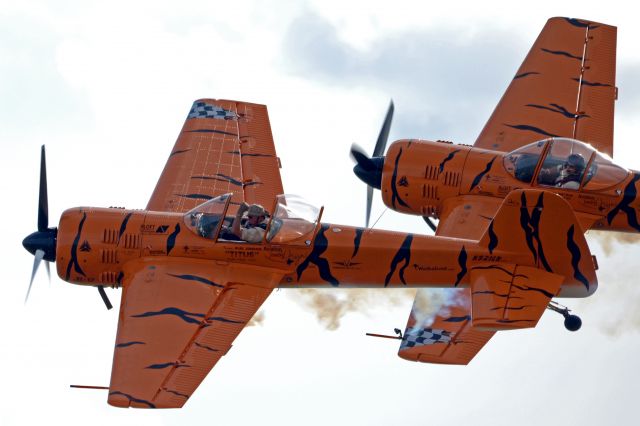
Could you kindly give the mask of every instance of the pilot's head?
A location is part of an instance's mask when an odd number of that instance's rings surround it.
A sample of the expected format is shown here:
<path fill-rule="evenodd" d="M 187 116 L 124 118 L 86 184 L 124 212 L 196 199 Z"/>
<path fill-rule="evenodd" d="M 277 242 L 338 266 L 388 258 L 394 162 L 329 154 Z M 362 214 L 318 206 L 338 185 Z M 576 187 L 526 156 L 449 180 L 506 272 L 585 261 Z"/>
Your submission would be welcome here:
<path fill-rule="evenodd" d="M 247 212 L 248 222 L 254 225 L 259 223 L 263 221 L 268 214 L 264 208 L 259 204 L 251 204 Z"/>
<path fill-rule="evenodd" d="M 567 171 L 572 174 L 579 174 L 584 170 L 585 166 L 585 160 L 581 154 L 574 153 L 568 156 L 564 166 Z"/>

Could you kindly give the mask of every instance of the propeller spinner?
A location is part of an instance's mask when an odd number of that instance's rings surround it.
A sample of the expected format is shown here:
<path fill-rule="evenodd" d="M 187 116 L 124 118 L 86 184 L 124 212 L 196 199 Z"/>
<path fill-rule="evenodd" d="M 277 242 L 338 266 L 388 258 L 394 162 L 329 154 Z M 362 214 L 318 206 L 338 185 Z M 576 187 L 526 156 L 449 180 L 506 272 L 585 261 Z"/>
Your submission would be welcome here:
<path fill-rule="evenodd" d="M 394 109 L 393 101 L 391 101 L 381 129 L 371 158 L 369 158 L 362 148 L 355 144 L 352 145 L 350 153 L 356 164 L 353 170 L 356 175 L 367 185 L 367 197 L 366 226 L 368 229 L 369 224 L 373 194 L 373 188 L 380 189 L 381 187 L 382 174 L 384 163 L 384 154 L 390 130 Z"/>

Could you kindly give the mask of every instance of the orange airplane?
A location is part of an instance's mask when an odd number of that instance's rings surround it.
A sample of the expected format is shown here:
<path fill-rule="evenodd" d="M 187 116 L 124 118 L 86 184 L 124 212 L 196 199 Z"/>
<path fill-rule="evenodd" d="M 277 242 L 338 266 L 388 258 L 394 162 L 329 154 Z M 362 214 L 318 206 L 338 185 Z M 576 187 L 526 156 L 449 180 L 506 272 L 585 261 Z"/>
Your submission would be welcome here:
<path fill-rule="evenodd" d="M 393 112 L 391 104 L 371 159 L 358 147 L 352 147 L 356 175 L 368 185 L 367 228 L 321 223 L 322 209 L 284 193 L 266 106 L 243 102 L 207 99 L 195 101 L 145 210 L 81 207 L 65 210 L 56 228 L 49 228 L 44 147 L 42 151 L 38 230 L 22 242 L 35 257 L 31 283 L 41 261 L 56 262 L 58 276 L 69 283 L 96 286 L 109 307 L 103 287 L 123 288 L 108 400 L 115 407 L 181 408 L 275 288 L 334 287 L 383 288 L 445 288 L 443 301 L 435 311 L 424 306 L 429 293 L 418 292 L 404 333 L 400 333 L 400 357 L 415 361 L 466 365 L 496 331 L 534 327 L 547 307 L 564 314 L 567 329 L 578 330 L 581 320 L 551 299 L 555 297 L 586 297 L 596 292 L 596 264 L 583 235 L 588 229 L 639 232 L 637 192 L 640 174 L 612 163 L 615 86 L 616 27 L 577 19 L 553 18 L 549 20 L 473 146 L 442 141 L 402 140 L 394 142 L 384 154 Z M 373 187 L 381 190 L 385 205 L 400 212 L 421 216 L 435 229 L 435 236 L 370 229 L 368 223 Z"/>

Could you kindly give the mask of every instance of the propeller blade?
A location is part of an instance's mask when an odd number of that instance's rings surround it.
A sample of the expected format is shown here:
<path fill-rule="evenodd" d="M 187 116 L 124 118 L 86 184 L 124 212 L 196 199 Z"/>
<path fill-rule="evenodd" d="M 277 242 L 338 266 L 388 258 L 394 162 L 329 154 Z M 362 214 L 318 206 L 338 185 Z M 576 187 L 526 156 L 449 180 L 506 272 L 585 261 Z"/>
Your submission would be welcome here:
<path fill-rule="evenodd" d="M 47 273 L 49 284 L 51 284 L 51 280 L 50 265 L 49 266 L 50 262 L 49 261 L 45 261 L 45 266 Z"/>
<path fill-rule="evenodd" d="M 48 230 L 48 201 L 47 186 L 46 167 L 45 146 L 42 144 L 41 151 L 40 182 L 39 193 L 38 222 L 38 231 L 42 232 Z"/>
<path fill-rule="evenodd" d="M 351 147 L 350 154 L 351 158 L 363 169 L 367 171 L 375 170 L 375 165 L 372 161 L 367 155 L 363 148 L 358 145 L 354 143 Z"/>
<path fill-rule="evenodd" d="M 383 155 L 385 150 L 389 134 L 393 116 L 394 110 L 394 104 L 391 99 L 389 106 L 384 122 L 379 134 L 372 157 L 379 157 Z"/>
<path fill-rule="evenodd" d="M 32 273 L 31 278 L 28 289 L 25 299 L 25 304 L 27 303 L 35 276 L 38 269 L 41 261 L 46 253 L 43 250 L 37 249 L 34 256 L 34 261 Z"/>
<path fill-rule="evenodd" d="M 373 189 L 371 186 L 367 186 L 367 194 L 366 215 L 366 228 L 369 228 L 369 224 L 372 205 L 373 193 Z"/>
<path fill-rule="evenodd" d="M 103 286 L 98 286 L 98 291 L 104 303 L 108 310 L 112 309 L 113 307 L 105 291 Z"/>

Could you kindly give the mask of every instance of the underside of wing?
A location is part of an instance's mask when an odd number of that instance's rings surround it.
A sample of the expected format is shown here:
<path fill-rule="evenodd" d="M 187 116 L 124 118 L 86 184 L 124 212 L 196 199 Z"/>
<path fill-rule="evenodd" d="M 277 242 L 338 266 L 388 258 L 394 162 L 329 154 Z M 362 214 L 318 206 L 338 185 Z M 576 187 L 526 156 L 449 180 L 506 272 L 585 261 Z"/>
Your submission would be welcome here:
<path fill-rule="evenodd" d="M 125 266 L 125 276 L 108 401 L 112 405 L 120 407 L 153 408 L 181 408 L 215 364 L 227 353 L 235 339 L 269 295 L 280 277 L 271 277 L 268 272 L 264 272 L 262 286 L 238 283 L 234 273 L 227 271 L 214 273 L 208 262 L 191 262 L 187 265 L 179 259 L 149 260 L 134 261 Z"/>
<path fill-rule="evenodd" d="M 276 195 L 283 193 L 279 167 L 266 106 L 242 102 L 223 100 L 204 99 L 194 102 L 183 127 L 147 206 L 147 210 L 177 212 L 186 212 L 207 200 L 226 193 L 232 193 L 231 210 L 244 201 L 261 204 L 267 208 L 272 206 Z"/>
<path fill-rule="evenodd" d="M 599 23 L 567 18 L 552 18 L 546 24 L 475 143 L 476 147 L 507 152 L 537 140 L 549 137 L 569 137 L 588 142 L 601 152 L 613 155 L 614 102 L 616 98 L 615 75 L 616 41 L 616 28 Z"/>
<path fill-rule="evenodd" d="M 496 212 L 503 201 L 499 198 L 473 195 L 468 195 L 450 198 L 444 201 L 442 210 L 436 231 L 436 235 L 455 238 L 478 240 L 483 236 Z"/>
<path fill-rule="evenodd" d="M 473 328 L 471 324 L 471 302 L 470 291 L 467 287 L 459 289 L 418 289 L 402 340 L 399 352 L 399 356 L 407 360 L 431 363 L 466 365 L 472 360 L 493 335 L 494 331 L 480 331 Z"/>

